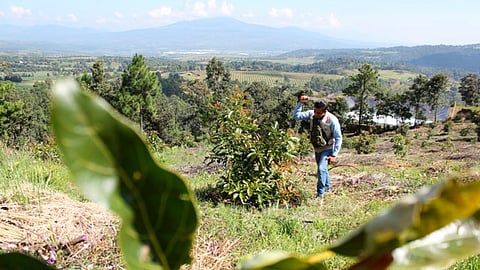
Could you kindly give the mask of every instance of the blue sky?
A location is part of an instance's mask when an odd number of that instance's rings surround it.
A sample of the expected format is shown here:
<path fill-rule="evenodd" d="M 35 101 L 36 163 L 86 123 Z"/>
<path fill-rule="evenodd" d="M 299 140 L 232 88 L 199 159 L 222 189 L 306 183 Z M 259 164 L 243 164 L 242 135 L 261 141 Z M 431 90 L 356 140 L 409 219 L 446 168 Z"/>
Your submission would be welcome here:
<path fill-rule="evenodd" d="M 179 21 L 213 17 L 231 17 L 245 22 L 277 27 L 294 26 L 338 38 L 361 41 L 371 41 L 402 45 L 417 45 L 436 44 L 459 45 L 480 43 L 480 22 L 478 18 L 480 10 L 480 1 L 476 0 L 322 0 L 188 0 L 184 1 L 172 0 L 168 1 L 162 0 L 61 0 L 0 0 L 0 24 L 31 25 L 57 24 L 74 27 L 85 27 L 113 31 L 118 31 L 163 26 Z"/>

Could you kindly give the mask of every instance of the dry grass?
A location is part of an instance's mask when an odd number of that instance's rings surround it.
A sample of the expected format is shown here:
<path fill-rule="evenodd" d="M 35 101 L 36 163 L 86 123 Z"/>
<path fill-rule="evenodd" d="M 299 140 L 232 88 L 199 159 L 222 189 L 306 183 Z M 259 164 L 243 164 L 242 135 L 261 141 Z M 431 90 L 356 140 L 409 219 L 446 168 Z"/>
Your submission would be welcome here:
<path fill-rule="evenodd" d="M 117 233 L 118 219 L 113 215 L 96 204 L 88 202 L 78 202 L 62 194 L 35 190 L 31 187 L 23 187 L 23 191 L 36 196 L 30 198 L 30 204 L 26 205 L 4 201 L 4 198 L 0 198 L 0 249 L 10 251 L 18 251 L 41 257 L 47 262 L 60 268 L 75 265 L 83 265 L 84 269 L 100 268 L 107 269 L 120 269 L 122 261 L 118 256 L 111 256 L 119 252 L 115 237 Z M 6 199 L 12 194 L 4 194 Z M 90 260 L 82 261 L 86 258 Z"/>
<path fill-rule="evenodd" d="M 59 268 L 92 269 L 122 269 L 124 264 L 116 239 L 120 221 L 115 216 L 94 203 L 76 201 L 62 194 L 36 190 L 30 186 L 22 186 L 14 191 L 21 190 L 28 203 L 14 203 L 17 194 L 4 193 L 0 195 L 0 250 L 11 251 L 19 251 L 41 257 Z M 391 202 L 413 191 L 423 183 L 424 179 L 439 179 L 451 173 L 479 167 L 480 144 L 459 137 L 456 131 L 449 135 L 442 133 L 440 126 L 433 137 L 427 138 L 428 129 L 413 130 L 411 136 L 419 132 L 418 139 L 413 140 L 408 157 L 402 159 L 393 155 L 389 136 L 381 137 L 377 145 L 377 152 L 367 155 L 359 155 L 350 149 L 344 149 L 339 157 L 338 163 L 331 168 L 332 192 L 323 210 L 305 206 L 307 212 L 316 218 L 323 217 L 327 218 L 343 207 L 351 213 L 352 209 L 339 203 L 347 198 L 353 198 L 357 208 L 378 198 L 385 202 Z M 183 266 L 182 270 L 215 269 L 233 269 L 237 263 L 243 247 L 252 239 L 229 237 L 222 231 L 227 225 L 216 219 L 203 214 L 191 253 L 193 259 L 191 264 Z M 311 191 L 315 190 L 315 171 L 313 157 L 299 161 L 294 177 L 306 185 L 306 190 Z M 192 177 L 210 169 L 201 165 L 195 166 L 189 165 L 179 166 L 175 170 Z M 453 147 L 444 148 L 446 137 L 452 137 Z M 331 202 L 338 202 L 338 206 L 334 206 Z M 429 143 L 422 146 L 426 140 Z M 348 226 L 355 226 L 354 222 Z"/>

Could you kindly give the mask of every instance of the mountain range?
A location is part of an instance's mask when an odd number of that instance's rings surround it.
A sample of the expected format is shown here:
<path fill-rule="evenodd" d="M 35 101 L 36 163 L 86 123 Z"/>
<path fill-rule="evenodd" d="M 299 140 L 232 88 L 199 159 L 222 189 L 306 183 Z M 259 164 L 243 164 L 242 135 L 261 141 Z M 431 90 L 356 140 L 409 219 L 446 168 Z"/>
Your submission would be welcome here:
<path fill-rule="evenodd" d="M 410 64 L 420 66 L 463 70 L 470 72 L 480 72 L 480 44 L 461 45 L 453 46 L 449 45 L 407 46 L 388 47 L 384 44 L 340 39 L 294 27 L 276 28 L 246 23 L 230 18 L 211 18 L 180 22 L 160 27 L 125 31 L 112 32 L 83 28 L 74 28 L 55 25 L 29 26 L 0 25 L 0 54 L 12 55 L 16 54 L 43 55 L 131 56 L 136 53 L 151 57 L 184 55 L 188 54 L 212 56 L 221 55 L 240 57 L 314 57 L 319 61 L 323 59 L 339 57 L 371 62 Z"/>
<path fill-rule="evenodd" d="M 277 28 L 251 24 L 228 18 L 213 18 L 180 22 L 160 27 L 117 32 L 110 32 L 88 29 L 71 28 L 57 25 L 47 25 L 26 27 L 10 25 L 0 25 L 0 50 L 12 50 L 41 49 L 47 52 L 82 53 L 93 55 L 130 55 L 134 52 L 152 56 L 180 52 L 206 52 L 235 53 L 251 55 L 272 55 L 300 49 L 325 49 L 378 47 L 379 44 L 345 40 L 330 37 L 322 34 L 293 27 Z"/>

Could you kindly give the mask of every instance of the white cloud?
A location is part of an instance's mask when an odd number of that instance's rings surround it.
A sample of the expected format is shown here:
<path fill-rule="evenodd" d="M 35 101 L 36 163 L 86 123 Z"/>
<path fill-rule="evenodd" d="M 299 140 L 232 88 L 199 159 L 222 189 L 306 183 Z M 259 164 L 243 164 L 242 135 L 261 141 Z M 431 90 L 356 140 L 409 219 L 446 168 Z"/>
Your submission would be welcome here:
<path fill-rule="evenodd" d="M 211 10 L 215 10 L 216 8 L 216 0 L 209 0 L 207 4 L 209 9 Z"/>
<path fill-rule="evenodd" d="M 119 12 L 120 11 L 115 11 L 114 14 L 115 17 L 119 19 L 125 18 L 124 17 L 123 13 Z"/>
<path fill-rule="evenodd" d="M 204 17 L 220 15 L 224 16 L 228 16 L 232 15 L 235 9 L 234 5 L 225 0 L 218 5 L 216 0 L 210 0 L 206 1 L 197 1 L 192 3 L 187 0 L 186 8 L 193 17 Z"/>
<path fill-rule="evenodd" d="M 196 16 L 205 17 L 209 16 L 208 15 L 207 6 L 202 2 L 195 2 L 193 5 L 192 10 L 192 14 Z"/>
<path fill-rule="evenodd" d="M 162 7 L 149 11 L 148 14 L 150 16 L 156 18 L 158 17 L 169 16 L 172 14 L 172 8 L 166 6 L 162 6 Z"/>
<path fill-rule="evenodd" d="M 4 17 L 5 15 L 5 13 L 4 12 L 0 10 L 0 17 Z"/>
<path fill-rule="evenodd" d="M 334 28 L 341 28 L 342 24 L 340 22 L 336 17 L 334 14 L 330 14 L 327 18 L 327 19 L 329 26 L 333 27 Z"/>
<path fill-rule="evenodd" d="M 220 9 L 220 13 L 223 15 L 232 15 L 234 11 L 235 8 L 234 8 L 233 4 L 228 3 L 227 1 L 223 1 Z"/>
<path fill-rule="evenodd" d="M 78 20 L 77 16 L 74 14 L 68 14 L 67 17 L 68 20 L 72 22 L 77 22 Z"/>
<path fill-rule="evenodd" d="M 293 12 L 291 9 L 287 8 L 272 8 L 269 13 L 270 16 L 274 18 L 282 17 L 286 17 L 289 18 L 293 17 Z"/>
<path fill-rule="evenodd" d="M 107 23 L 107 19 L 103 17 L 99 17 L 94 21 L 98 24 L 103 24 Z"/>
<path fill-rule="evenodd" d="M 32 11 L 30 9 L 18 6 L 12 5 L 11 7 L 10 5 L 10 10 L 15 16 L 20 17 L 30 16 L 32 13 Z"/>

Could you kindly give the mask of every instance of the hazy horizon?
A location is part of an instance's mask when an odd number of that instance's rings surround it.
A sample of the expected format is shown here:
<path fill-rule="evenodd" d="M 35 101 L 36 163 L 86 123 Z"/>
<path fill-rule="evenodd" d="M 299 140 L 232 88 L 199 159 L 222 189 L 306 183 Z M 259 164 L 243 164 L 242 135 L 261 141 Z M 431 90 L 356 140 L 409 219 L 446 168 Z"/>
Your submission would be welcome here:
<path fill-rule="evenodd" d="M 165 26 L 176 22 L 203 18 L 226 17 L 233 18 L 248 23 L 279 28 L 291 26 L 341 39 L 409 45 L 460 45 L 480 43 L 476 33 L 480 26 L 480 22 L 477 18 L 480 7 L 480 1 L 459 0 L 455 1 L 447 0 L 418 0 L 386 1 L 378 0 L 350 1 L 304 0 L 290 1 L 286 0 L 268 1 L 223 0 L 183 1 L 156 1 L 152 0 L 132 2 L 126 1 L 98 1 L 86 0 L 82 1 L 24 0 L 3 0 L 0 4 L 0 24 L 7 24 L 29 26 L 52 24 L 78 28 L 89 28 L 107 31 L 122 31 Z"/>

